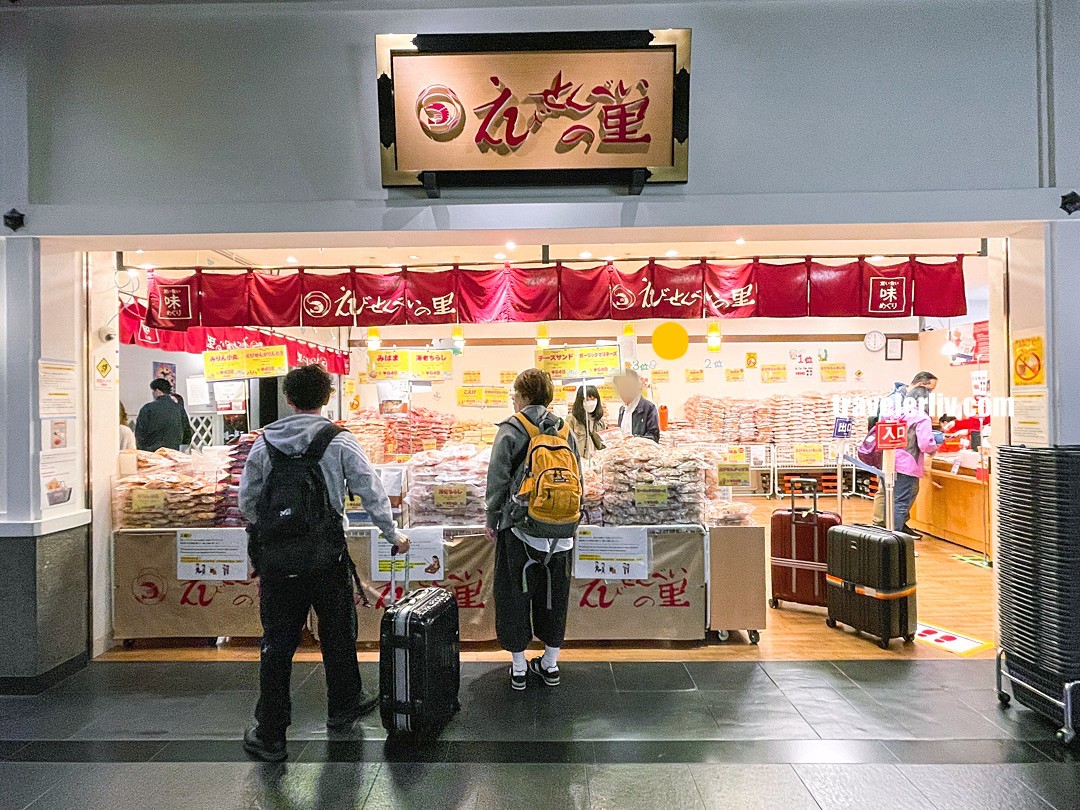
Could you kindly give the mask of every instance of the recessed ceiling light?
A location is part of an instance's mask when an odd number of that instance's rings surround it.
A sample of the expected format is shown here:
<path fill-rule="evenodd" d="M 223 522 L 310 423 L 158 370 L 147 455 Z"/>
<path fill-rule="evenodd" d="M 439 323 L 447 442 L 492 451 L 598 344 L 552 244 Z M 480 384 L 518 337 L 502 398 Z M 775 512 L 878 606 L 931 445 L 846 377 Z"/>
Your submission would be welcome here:
<path fill-rule="evenodd" d="M 869 257 L 869 261 L 874 262 L 883 262 L 886 258 L 882 255 L 874 255 Z"/>
<path fill-rule="evenodd" d="M 593 254 L 589 251 L 581 251 L 579 254 L 579 258 L 584 260 L 591 259 Z"/>
<path fill-rule="evenodd" d="M 136 249 L 135 252 L 138 255 L 142 255 L 144 252 L 144 250 L 140 248 L 141 249 Z"/>
<path fill-rule="evenodd" d="M 606 256 L 605 258 L 604 256 L 604 261 L 609 262 L 613 262 L 617 259 L 616 258 L 615 256 Z"/>
<path fill-rule="evenodd" d="M 501 261 L 507 259 L 506 254 L 502 253 L 498 253 L 494 254 L 494 259 Z"/>
<path fill-rule="evenodd" d="M 144 265 L 140 265 L 140 268 L 147 271 L 152 270 L 156 267 L 152 264 L 142 264 Z"/>
<path fill-rule="evenodd" d="M 285 261 L 289 264 L 294 264 L 298 261 L 296 257 L 294 256 L 288 256 Z"/>
<path fill-rule="evenodd" d="M 680 253 L 674 249 L 669 249 L 665 254 L 666 257 L 671 258 L 677 257 Z"/>
<path fill-rule="evenodd" d="M 408 258 L 413 261 L 421 259 L 419 255 L 410 255 Z"/>
<path fill-rule="evenodd" d="M 740 245 L 744 245 L 746 242 L 745 238 L 739 237 L 735 240 L 735 244 Z"/>
<path fill-rule="evenodd" d="M 511 251 L 515 250 L 517 246 L 515 242 L 511 241 L 507 241 L 505 245 L 506 251 Z"/>

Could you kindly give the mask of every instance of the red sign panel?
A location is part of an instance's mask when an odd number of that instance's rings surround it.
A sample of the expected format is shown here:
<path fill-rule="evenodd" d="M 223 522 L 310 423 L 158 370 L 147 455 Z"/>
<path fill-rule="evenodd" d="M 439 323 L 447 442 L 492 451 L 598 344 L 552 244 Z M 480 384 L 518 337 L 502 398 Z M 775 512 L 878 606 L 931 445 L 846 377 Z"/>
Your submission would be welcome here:
<path fill-rule="evenodd" d="M 905 422 L 889 421 L 880 421 L 875 425 L 877 450 L 896 450 L 906 448 L 908 427 Z"/>

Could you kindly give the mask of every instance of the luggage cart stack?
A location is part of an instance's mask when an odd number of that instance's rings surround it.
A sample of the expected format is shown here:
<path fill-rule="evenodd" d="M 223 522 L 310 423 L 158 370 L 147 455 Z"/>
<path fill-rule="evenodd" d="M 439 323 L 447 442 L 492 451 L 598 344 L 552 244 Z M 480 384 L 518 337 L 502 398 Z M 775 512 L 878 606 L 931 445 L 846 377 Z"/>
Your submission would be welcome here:
<path fill-rule="evenodd" d="M 1073 741 L 1080 722 L 1080 584 L 1080 523 L 1076 519 L 1076 483 L 1080 478 L 1080 447 L 1035 448 L 1001 447 L 997 469 L 999 484 L 999 555 L 996 561 L 999 577 L 999 604 L 1001 643 L 997 664 L 997 690 L 1000 703 L 1007 707 L 1010 697 L 1003 687 L 1004 680 L 1011 682 L 1013 695 L 1022 704 L 1056 721 L 1064 721 L 1057 738 L 1066 743 Z"/>

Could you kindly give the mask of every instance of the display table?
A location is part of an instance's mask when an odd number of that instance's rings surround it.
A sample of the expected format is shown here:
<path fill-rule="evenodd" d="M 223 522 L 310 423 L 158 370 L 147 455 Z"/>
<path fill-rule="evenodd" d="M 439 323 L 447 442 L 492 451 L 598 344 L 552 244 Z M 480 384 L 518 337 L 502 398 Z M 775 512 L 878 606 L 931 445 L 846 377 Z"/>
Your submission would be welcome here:
<path fill-rule="evenodd" d="M 176 578 L 176 530 L 125 530 L 114 533 L 114 638 L 121 639 L 176 637 L 260 636 L 257 580 L 235 582 L 181 581 Z M 706 577 L 704 535 L 700 526 L 650 527 L 650 576 L 645 580 L 572 580 L 567 640 L 702 640 L 706 625 Z M 444 531 L 447 576 L 438 584 L 454 592 L 460 608 L 462 641 L 490 641 L 495 639 L 493 589 L 494 547 L 478 528 L 446 527 Z M 372 608 L 363 607 L 358 597 L 359 640 L 363 642 L 377 642 L 380 617 L 390 597 L 390 582 L 371 582 L 369 532 L 354 532 L 349 536 L 350 550 Z M 411 588 L 429 584 L 413 581 Z"/>
<path fill-rule="evenodd" d="M 935 458 L 922 481 L 912 512 L 910 525 L 918 531 L 959 545 L 977 552 L 992 555 L 988 539 L 988 482 L 976 479 L 976 470 L 962 467 L 953 473 L 951 459 Z"/>
<path fill-rule="evenodd" d="M 759 631 L 766 628 L 767 610 L 767 567 L 769 555 L 764 527 L 755 525 L 709 527 L 710 566 L 709 593 L 710 612 L 709 628 L 722 634 L 735 629 L 748 631 L 752 643 L 756 643 Z"/>

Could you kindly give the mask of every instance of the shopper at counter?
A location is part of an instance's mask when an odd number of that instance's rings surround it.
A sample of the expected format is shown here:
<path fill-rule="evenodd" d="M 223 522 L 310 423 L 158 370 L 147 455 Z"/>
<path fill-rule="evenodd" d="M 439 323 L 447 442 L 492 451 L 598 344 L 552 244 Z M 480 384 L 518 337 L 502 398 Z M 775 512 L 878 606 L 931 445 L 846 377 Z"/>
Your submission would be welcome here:
<path fill-rule="evenodd" d="M 638 374 L 631 369 L 615 378 L 615 385 L 623 404 L 619 409 L 618 426 L 625 436 L 636 436 L 648 438 L 659 443 L 660 437 L 659 414 L 656 406 L 642 396 L 642 385 Z"/>
<path fill-rule="evenodd" d="M 574 436 L 578 450 L 582 459 L 587 459 L 605 447 L 599 433 L 606 429 L 604 411 L 598 390 L 595 386 L 579 386 L 567 421 Z"/>
<path fill-rule="evenodd" d="M 564 640 L 570 588 L 569 572 L 573 535 L 563 538 L 540 538 L 525 533 L 515 522 L 520 516 L 514 508 L 514 497 L 525 478 L 526 456 L 532 437 L 518 417 L 523 417 L 542 432 L 564 434 L 564 421 L 548 409 L 554 395 L 554 387 L 548 373 L 534 368 L 520 373 L 513 384 L 514 416 L 501 423 L 493 446 L 488 470 L 486 500 L 486 536 L 496 544 L 494 582 L 497 637 L 502 647 L 512 654 L 511 687 L 517 691 L 527 687 L 527 673 L 532 672 L 548 686 L 557 686 L 560 680 L 558 657 Z M 535 632 L 536 637 L 546 645 L 543 655 L 527 662 L 525 652 Z M 565 436 L 575 457 L 578 453 L 573 433 L 566 428 Z"/>
<path fill-rule="evenodd" d="M 120 439 L 120 451 L 136 450 L 136 441 L 135 434 L 129 424 L 129 418 L 123 403 L 119 403 L 119 419 L 120 425 L 119 429 Z"/>
<path fill-rule="evenodd" d="M 272 423 L 254 443 L 240 479 L 239 507 L 251 524 L 250 557 L 260 576 L 260 616 L 264 631 L 260 663 L 260 694 L 255 711 L 256 723 L 245 732 L 244 747 L 256 759 L 282 762 L 287 756 L 285 734 L 290 721 L 290 671 L 302 628 L 312 607 L 318 616 L 328 701 L 328 729 L 345 730 L 377 705 L 378 695 L 363 692 L 356 654 L 357 627 L 353 586 L 353 566 L 347 551 L 344 514 L 346 491 L 359 496 L 372 521 L 399 551 L 408 550 L 408 540 L 396 530 L 389 500 L 379 478 L 356 438 L 321 415 L 332 393 L 332 377 L 317 364 L 296 368 L 285 377 L 284 392 L 295 414 Z M 301 509 L 306 530 L 299 535 L 280 517 L 292 514 Z M 300 458 L 317 470 L 316 478 L 295 462 Z M 309 497 L 289 498 L 295 492 L 310 493 Z"/>
<path fill-rule="evenodd" d="M 153 399 L 141 408 L 136 424 L 135 433 L 137 449 L 152 452 L 164 447 L 179 450 L 181 446 L 190 444 L 193 433 L 186 410 L 173 396 L 171 382 L 162 378 L 157 378 L 150 383 Z"/>
<path fill-rule="evenodd" d="M 933 435 L 932 422 L 926 408 L 930 390 L 922 385 L 909 390 L 909 399 L 914 400 L 915 406 L 906 408 L 903 413 L 903 420 L 907 426 L 907 447 L 896 451 L 895 461 L 896 481 L 894 491 L 894 529 L 917 537 L 917 535 L 908 525 L 911 510 L 918 493 L 921 480 L 925 474 L 924 455 L 932 455 L 938 448 Z M 875 524 L 884 526 L 884 507 L 879 520 L 875 514 Z"/>

